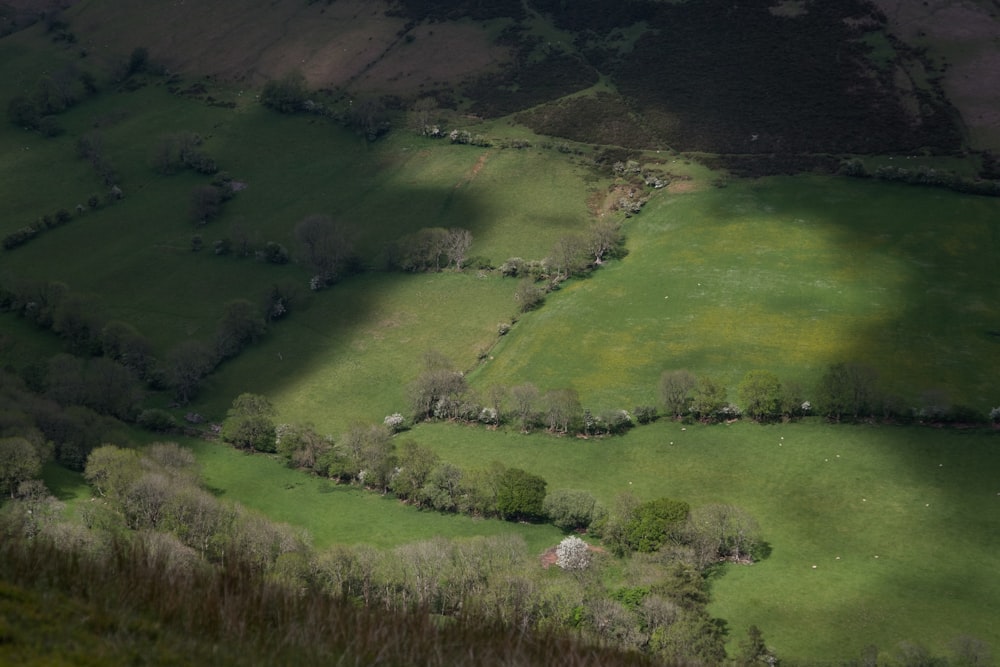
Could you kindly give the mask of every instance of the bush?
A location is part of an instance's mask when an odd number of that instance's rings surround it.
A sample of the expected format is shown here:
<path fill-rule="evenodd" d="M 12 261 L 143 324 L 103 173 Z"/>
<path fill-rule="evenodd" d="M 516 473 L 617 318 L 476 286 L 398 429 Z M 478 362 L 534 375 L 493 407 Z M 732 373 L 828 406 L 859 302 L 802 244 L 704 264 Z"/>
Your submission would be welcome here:
<path fill-rule="evenodd" d="M 634 425 L 631 415 L 626 410 L 609 410 L 601 413 L 597 420 L 601 429 L 607 433 L 615 435 L 622 434 Z"/>
<path fill-rule="evenodd" d="M 177 422 L 173 415 L 163 409 L 151 408 L 142 411 L 137 418 L 137 424 L 141 427 L 148 430 L 160 432 L 173 430 L 177 426 Z"/>
<path fill-rule="evenodd" d="M 634 407 L 633 412 L 635 420 L 638 424 L 646 424 L 654 422 L 658 417 L 656 406 L 644 405 Z"/>
<path fill-rule="evenodd" d="M 304 75 L 300 72 L 291 72 L 280 79 L 268 81 L 261 92 L 260 100 L 263 105 L 280 113 L 294 113 L 303 109 L 308 93 Z"/>
<path fill-rule="evenodd" d="M 278 264 L 286 264 L 289 260 L 289 254 L 287 249 L 281 244 L 274 242 L 267 242 L 262 253 L 262 258 L 269 263 Z"/>
<path fill-rule="evenodd" d="M 527 312 L 536 308 L 544 301 L 545 291 L 540 287 L 530 278 L 524 278 L 519 283 L 514 294 L 515 299 L 521 312 Z"/>
<path fill-rule="evenodd" d="M 543 511 L 553 525 L 565 531 L 586 529 L 603 513 L 603 509 L 597 502 L 593 495 L 586 491 L 559 489 L 547 495 L 543 504 Z"/>
<path fill-rule="evenodd" d="M 536 520 L 544 515 L 543 507 L 544 503 L 546 482 L 543 478 L 520 469 L 512 468 L 504 471 L 498 480 L 496 502 L 497 511 L 504 520 Z"/>
<path fill-rule="evenodd" d="M 384 424 L 391 432 L 395 433 L 401 431 L 405 428 L 405 418 L 399 413 L 394 413 L 386 416 L 384 419 Z"/>
<path fill-rule="evenodd" d="M 224 201 L 222 189 L 212 185 L 196 186 L 192 192 L 190 215 L 192 220 L 199 225 L 203 225 L 218 216 L 221 212 Z"/>

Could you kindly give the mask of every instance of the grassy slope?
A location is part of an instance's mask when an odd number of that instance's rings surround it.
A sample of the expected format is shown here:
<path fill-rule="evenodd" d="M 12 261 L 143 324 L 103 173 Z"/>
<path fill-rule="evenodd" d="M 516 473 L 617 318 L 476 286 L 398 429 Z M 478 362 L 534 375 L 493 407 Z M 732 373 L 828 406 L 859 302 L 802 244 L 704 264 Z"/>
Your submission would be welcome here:
<path fill-rule="evenodd" d="M 973 635 L 997 645 L 1000 589 L 993 574 L 1000 565 L 1000 496 L 994 473 L 1000 463 L 995 434 L 947 432 L 913 428 L 833 427 L 817 422 L 765 427 L 748 424 L 708 427 L 659 422 L 621 438 L 581 440 L 434 425 L 418 427 L 413 436 L 458 465 L 477 466 L 496 458 L 545 476 L 551 488 L 588 488 L 607 504 L 626 491 L 646 500 L 662 496 L 686 499 L 694 506 L 718 502 L 736 504 L 753 513 L 773 551 L 770 558 L 751 567 L 729 566 L 713 586 L 712 613 L 727 621 L 734 649 L 750 624 L 757 624 L 784 660 L 845 660 L 856 656 L 870 642 L 887 649 L 906 639 L 922 642 L 942 654 L 951 639 L 960 634 Z"/>

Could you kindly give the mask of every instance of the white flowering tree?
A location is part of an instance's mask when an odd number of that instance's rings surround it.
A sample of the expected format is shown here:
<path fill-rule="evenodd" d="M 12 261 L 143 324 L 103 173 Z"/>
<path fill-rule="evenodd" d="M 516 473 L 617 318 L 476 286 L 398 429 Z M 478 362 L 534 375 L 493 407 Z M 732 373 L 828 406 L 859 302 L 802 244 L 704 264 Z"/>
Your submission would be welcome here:
<path fill-rule="evenodd" d="M 574 536 L 569 536 L 562 540 L 556 549 L 556 564 L 563 569 L 570 570 L 581 570 L 585 569 L 589 566 L 591 558 L 589 548 L 586 542 L 578 537 Z"/>

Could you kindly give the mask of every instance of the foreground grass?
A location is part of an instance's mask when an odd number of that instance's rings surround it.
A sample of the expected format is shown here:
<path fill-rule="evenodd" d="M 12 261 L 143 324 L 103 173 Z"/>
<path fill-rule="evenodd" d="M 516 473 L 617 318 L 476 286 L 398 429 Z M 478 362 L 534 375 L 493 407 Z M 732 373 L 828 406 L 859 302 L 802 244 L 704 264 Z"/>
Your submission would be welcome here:
<path fill-rule="evenodd" d="M 1000 565 L 1000 492 L 995 473 L 1000 463 L 996 434 L 896 427 L 832 426 L 817 422 L 772 426 L 745 424 L 708 427 L 659 422 L 620 438 L 581 440 L 443 425 L 421 425 L 411 435 L 434 448 L 442 458 L 470 468 L 495 459 L 543 476 L 551 488 L 587 489 L 607 504 L 626 491 L 646 500 L 662 496 L 683 499 L 694 505 L 728 503 L 743 507 L 756 517 L 773 551 L 769 558 L 750 567 L 729 565 L 713 586 L 711 612 L 728 623 L 732 652 L 750 624 L 757 624 L 783 659 L 807 661 L 853 659 L 867 643 L 890 649 L 902 640 L 920 641 L 940 655 L 957 635 L 972 635 L 999 646 L 1000 586 L 993 574 Z"/>

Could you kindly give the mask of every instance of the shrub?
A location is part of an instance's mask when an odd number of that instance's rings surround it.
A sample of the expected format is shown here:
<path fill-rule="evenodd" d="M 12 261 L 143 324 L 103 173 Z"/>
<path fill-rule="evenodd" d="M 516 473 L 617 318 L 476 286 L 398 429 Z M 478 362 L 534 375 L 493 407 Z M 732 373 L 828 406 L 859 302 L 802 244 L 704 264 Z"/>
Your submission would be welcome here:
<path fill-rule="evenodd" d="M 598 421 L 605 432 L 617 435 L 625 432 L 634 425 L 631 415 L 625 410 L 611 410 L 600 413 Z"/>
<path fill-rule="evenodd" d="M 391 432 L 396 433 L 403 430 L 405 426 L 405 418 L 399 413 L 394 413 L 386 416 L 384 419 L 384 424 Z"/>
<path fill-rule="evenodd" d="M 289 260 L 289 254 L 287 249 L 281 244 L 274 242 L 267 242 L 262 252 L 262 256 L 265 261 L 275 264 L 286 264 Z"/>
<path fill-rule="evenodd" d="M 500 267 L 501 274 L 505 277 L 516 277 L 522 274 L 526 264 L 525 260 L 519 257 L 512 257 L 505 261 Z"/>
<path fill-rule="evenodd" d="M 173 415 L 162 409 L 152 408 L 141 411 L 137 419 L 137 424 L 141 427 L 148 430 L 160 432 L 168 431 L 176 428 L 177 422 Z"/>
<path fill-rule="evenodd" d="M 280 113 L 293 113 L 302 110 L 308 94 L 304 75 L 300 72 L 290 72 L 280 79 L 268 81 L 261 92 L 260 100 L 263 105 Z"/>
<path fill-rule="evenodd" d="M 213 246 L 213 252 L 217 255 L 229 255 L 232 251 L 232 243 L 228 237 L 214 241 Z"/>
<path fill-rule="evenodd" d="M 514 294 L 515 299 L 521 312 L 527 312 L 539 306 L 544 301 L 545 291 L 540 287 L 530 278 L 524 278 L 519 283 Z"/>
<path fill-rule="evenodd" d="M 644 405 L 634 407 L 633 412 L 635 420 L 638 424 L 647 424 L 653 422 L 658 418 L 657 410 L 656 406 Z"/>
<path fill-rule="evenodd" d="M 593 495 L 586 491 L 563 489 L 558 489 L 547 495 L 543 504 L 543 510 L 552 524 L 565 531 L 586 529 L 603 513 L 603 509 L 597 502 Z"/>

